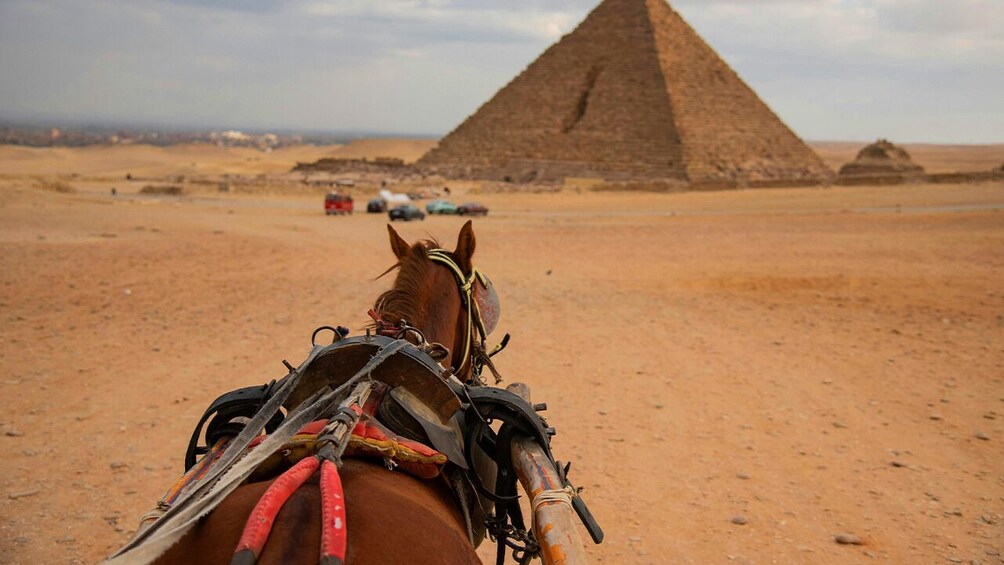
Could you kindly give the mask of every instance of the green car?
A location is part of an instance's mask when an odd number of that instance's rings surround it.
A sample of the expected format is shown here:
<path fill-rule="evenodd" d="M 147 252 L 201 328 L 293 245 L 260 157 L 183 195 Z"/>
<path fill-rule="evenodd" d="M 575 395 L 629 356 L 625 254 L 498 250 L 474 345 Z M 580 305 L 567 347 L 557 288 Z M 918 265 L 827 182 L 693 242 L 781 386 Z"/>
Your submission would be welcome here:
<path fill-rule="evenodd" d="M 438 199 L 430 202 L 426 205 L 426 209 L 429 214 L 457 214 L 457 206 L 452 202 L 445 200 Z"/>

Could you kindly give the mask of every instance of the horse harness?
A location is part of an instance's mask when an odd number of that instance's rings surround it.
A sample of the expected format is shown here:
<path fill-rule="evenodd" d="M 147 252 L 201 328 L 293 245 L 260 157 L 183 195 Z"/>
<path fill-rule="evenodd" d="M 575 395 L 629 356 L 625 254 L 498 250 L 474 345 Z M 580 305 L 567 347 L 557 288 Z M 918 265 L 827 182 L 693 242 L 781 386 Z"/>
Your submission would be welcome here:
<path fill-rule="evenodd" d="M 566 491 L 573 494 L 573 507 L 597 544 L 604 535 L 566 475 L 568 467 L 555 462 L 549 446 L 555 431 L 539 414 L 547 405 L 533 405 L 508 390 L 486 386 L 479 375 L 485 365 L 501 380 L 490 358 L 504 347 L 509 335 L 489 354 L 485 347 L 486 330 L 473 289 L 476 279 L 489 288 L 488 280 L 476 269 L 467 277 L 444 250 L 430 250 L 429 257 L 454 272 L 467 318 L 464 356 L 457 368 L 443 368 L 442 345 L 427 343 L 422 332 L 403 321 L 393 326 L 374 315 L 378 332 L 350 338 L 345 327 L 320 327 L 312 335 L 313 350 L 298 368 L 284 361 L 289 374 L 265 385 L 234 390 L 216 399 L 199 419 L 185 454 L 186 473 L 145 518 L 137 535 L 111 559 L 132 562 L 156 557 L 240 484 L 256 478 L 256 470 L 278 465 L 280 473 L 252 512 L 231 563 L 253 564 L 264 547 L 272 523 L 287 498 L 320 468 L 322 516 L 321 565 L 335 565 L 345 561 L 347 533 L 338 467 L 350 445 L 381 457 L 391 469 L 401 463 L 379 450 L 389 444 L 395 454 L 404 451 L 421 465 L 409 473 L 424 478 L 443 477 L 454 494 L 466 523 L 470 541 L 477 547 L 486 535 L 498 544 L 497 563 L 504 563 L 507 547 L 518 564 L 528 563 L 539 551 L 533 531 L 525 526 L 516 491 L 517 476 L 510 455 L 512 438 L 518 434 L 534 439 L 559 472 Z M 321 330 L 331 330 L 334 336 L 330 345 L 317 345 L 316 338 Z M 290 458 L 291 446 L 309 446 L 301 459 Z M 466 383 L 455 376 L 469 363 Z M 366 426 L 377 429 L 376 440 L 366 434 Z"/>

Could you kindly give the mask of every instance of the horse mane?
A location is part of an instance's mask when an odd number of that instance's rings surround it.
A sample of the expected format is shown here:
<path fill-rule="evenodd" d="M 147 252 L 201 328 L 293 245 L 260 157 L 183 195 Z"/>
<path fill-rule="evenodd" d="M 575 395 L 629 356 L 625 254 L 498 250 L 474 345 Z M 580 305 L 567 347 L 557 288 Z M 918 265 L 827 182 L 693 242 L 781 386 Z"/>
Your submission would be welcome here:
<path fill-rule="evenodd" d="M 428 254 L 430 250 L 440 248 L 440 244 L 432 239 L 418 241 L 412 246 L 408 255 L 379 276 L 382 277 L 396 269 L 399 271 L 393 287 L 380 295 L 375 302 L 374 308 L 385 321 L 396 324 L 403 320 L 413 323 L 420 317 L 419 307 L 424 285 L 427 279 L 427 270 L 433 266 L 433 262 L 429 259 Z"/>

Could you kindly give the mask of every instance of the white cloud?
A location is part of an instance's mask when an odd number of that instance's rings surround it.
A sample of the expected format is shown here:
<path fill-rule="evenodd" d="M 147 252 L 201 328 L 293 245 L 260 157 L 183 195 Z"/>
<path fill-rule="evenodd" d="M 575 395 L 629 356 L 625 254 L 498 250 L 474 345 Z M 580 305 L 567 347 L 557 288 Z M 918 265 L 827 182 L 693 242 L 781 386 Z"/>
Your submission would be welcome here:
<path fill-rule="evenodd" d="M 411 132 L 446 132 L 587 15 L 597 0 L 245 0 L 0 0 L 0 117 L 86 114 L 97 117 L 213 124 L 364 129 Z M 808 138 L 858 137 L 869 132 L 907 140 L 1002 141 L 1004 108 L 998 93 L 1004 90 L 1004 0 L 674 0 L 673 5 L 791 126 Z"/>

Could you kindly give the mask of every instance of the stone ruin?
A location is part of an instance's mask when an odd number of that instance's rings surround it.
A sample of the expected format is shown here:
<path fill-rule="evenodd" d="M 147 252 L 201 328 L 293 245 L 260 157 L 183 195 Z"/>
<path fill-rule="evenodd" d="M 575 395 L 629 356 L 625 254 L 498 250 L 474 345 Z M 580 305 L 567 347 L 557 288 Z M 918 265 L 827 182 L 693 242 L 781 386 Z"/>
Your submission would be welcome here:
<path fill-rule="evenodd" d="M 293 167 L 292 172 L 313 173 L 327 173 L 338 174 L 348 172 L 379 173 L 393 174 L 409 170 L 403 159 L 390 157 L 377 157 L 371 160 L 364 158 L 322 158 L 312 163 L 299 162 Z"/>
<path fill-rule="evenodd" d="M 604 0 L 576 29 L 546 51 L 416 164 L 424 171 L 449 177 L 518 182 L 559 181 L 569 177 L 602 179 L 612 181 L 664 180 L 691 184 L 760 181 L 819 181 L 833 176 L 820 158 L 788 128 L 664 0 Z"/>
<path fill-rule="evenodd" d="M 879 176 L 883 175 L 894 176 L 918 176 L 924 174 L 924 169 L 912 161 L 910 155 L 902 148 L 885 139 L 881 139 L 861 149 L 853 161 L 844 165 L 839 172 L 840 176 L 854 176 L 858 175 Z"/>

